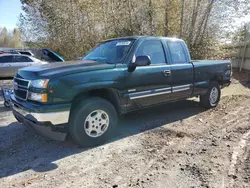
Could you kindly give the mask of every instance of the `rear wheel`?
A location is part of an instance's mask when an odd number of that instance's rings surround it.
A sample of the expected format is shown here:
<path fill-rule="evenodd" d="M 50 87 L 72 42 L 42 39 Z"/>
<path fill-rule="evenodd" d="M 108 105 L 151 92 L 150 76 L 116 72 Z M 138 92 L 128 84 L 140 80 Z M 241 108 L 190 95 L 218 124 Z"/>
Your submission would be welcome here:
<path fill-rule="evenodd" d="M 105 143 L 109 139 L 110 139 L 114 131 L 117 124 L 117 114 L 115 109 L 113 105 L 108 101 L 104 99 L 95 97 L 96 98 L 91 98 L 85 99 L 78 105 L 76 105 L 72 111 L 70 119 L 69 129 L 69 133 L 75 142 L 81 146 L 94 146 L 99 145 Z"/>
<path fill-rule="evenodd" d="M 203 107 L 208 108 L 213 108 L 217 106 L 220 100 L 221 95 L 221 91 L 220 86 L 218 82 L 212 81 L 214 82 L 211 82 L 208 90 L 206 94 L 205 95 L 201 95 L 200 98 L 200 102 Z"/>

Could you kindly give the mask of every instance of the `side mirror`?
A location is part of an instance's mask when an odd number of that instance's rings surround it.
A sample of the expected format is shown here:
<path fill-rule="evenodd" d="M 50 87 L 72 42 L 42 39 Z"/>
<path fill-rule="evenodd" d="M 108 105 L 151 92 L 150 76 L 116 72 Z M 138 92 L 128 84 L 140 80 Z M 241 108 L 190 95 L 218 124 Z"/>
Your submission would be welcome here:
<path fill-rule="evenodd" d="M 137 55 L 136 60 L 134 64 L 137 66 L 147 66 L 151 64 L 151 61 L 149 56 L 138 56 Z"/>
<path fill-rule="evenodd" d="M 130 64 L 129 67 L 129 72 L 130 72 L 134 71 L 137 66 L 147 66 L 151 64 L 151 61 L 149 56 L 137 56 L 135 62 Z"/>

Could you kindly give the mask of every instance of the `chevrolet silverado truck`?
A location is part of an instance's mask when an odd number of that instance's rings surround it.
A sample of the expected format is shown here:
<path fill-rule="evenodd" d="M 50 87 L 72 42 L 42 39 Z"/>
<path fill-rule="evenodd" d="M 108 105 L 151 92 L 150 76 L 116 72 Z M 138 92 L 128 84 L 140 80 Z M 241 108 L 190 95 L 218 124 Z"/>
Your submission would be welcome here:
<path fill-rule="evenodd" d="M 38 66 L 33 66 L 21 69 L 17 73 L 13 81 L 14 85 L 14 92 L 11 96 L 13 114 L 19 122 L 41 134 L 53 139 L 64 140 L 66 135 L 70 135 L 76 143 L 82 146 L 92 146 L 101 144 L 108 140 L 115 132 L 115 128 L 118 123 L 118 115 L 133 111 L 158 105 L 166 105 L 169 103 L 186 99 L 195 96 L 199 96 L 201 105 L 207 108 L 213 108 L 217 106 L 220 100 L 221 92 L 221 88 L 229 86 L 232 72 L 232 67 L 230 61 L 210 61 L 206 60 L 198 61 L 192 61 L 187 47 L 184 41 L 179 39 L 162 37 L 138 36 L 112 39 L 104 41 L 99 44 L 79 61 L 71 61 L 60 64 L 50 64 Z"/>

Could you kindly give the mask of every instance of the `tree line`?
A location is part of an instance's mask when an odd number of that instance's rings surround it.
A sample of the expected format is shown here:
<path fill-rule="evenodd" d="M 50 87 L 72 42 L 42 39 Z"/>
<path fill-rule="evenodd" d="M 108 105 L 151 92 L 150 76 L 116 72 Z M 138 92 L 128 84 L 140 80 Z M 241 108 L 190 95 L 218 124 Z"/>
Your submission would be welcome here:
<path fill-rule="evenodd" d="M 85 53 L 98 42 L 105 39 L 124 36 L 141 35 L 151 35 L 177 37 L 184 39 L 187 43 L 191 51 L 193 58 L 210 58 L 216 55 L 220 57 L 220 41 L 228 35 L 228 29 L 235 18 L 241 16 L 249 10 L 250 0 L 234 1 L 236 0 L 139 0 L 97 0 L 93 1 L 89 0 L 67 0 L 63 1 L 59 0 L 21 0 L 22 6 L 25 13 L 20 15 L 19 22 L 19 28 L 22 34 L 22 38 L 29 47 L 47 47 L 58 52 L 67 59 L 73 59 Z"/>
<path fill-rule="evenodd" d="M 2 28 L 0 26 L 0 49 L 1 47 L 8 48 L 22 48 L 23 46 L 22 42 L 21 37 L 20 31 L 16 28 L 13 29 L 13 31 L 8 31 L 6 27 Z"/>

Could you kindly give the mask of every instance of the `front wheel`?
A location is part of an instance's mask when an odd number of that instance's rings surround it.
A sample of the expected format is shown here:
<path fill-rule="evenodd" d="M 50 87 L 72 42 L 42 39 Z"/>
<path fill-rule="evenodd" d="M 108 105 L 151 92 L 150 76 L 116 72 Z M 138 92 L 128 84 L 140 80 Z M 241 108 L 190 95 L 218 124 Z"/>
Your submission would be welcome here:
<path fill-rule="evenodd" d="M 217 106 L 220 100 L 221 94 L 221 90 L 220 86 L 218 82 L 213 81 L 213 82 L 210 83 L 209 88 L 206 94 L 205 95 L 201 95 L 200 98 L 200 102 L 203 107 L 208 108 L 213 108 Z"/>
<path fill-rule="evenodd" d="M 108 101 L 104 99 L 95 97 L 96 98 L 88 98 L 83 100 L 80 104 L 75 106 L 71 114 L 69 126 L 69 133 L 75 142 L 81 146 L 86 147 L 99 145 L 105 143 L 111 136 L 115 130 L 117 123 L 117 114 L 115 109 L 113 105 Z"/>

